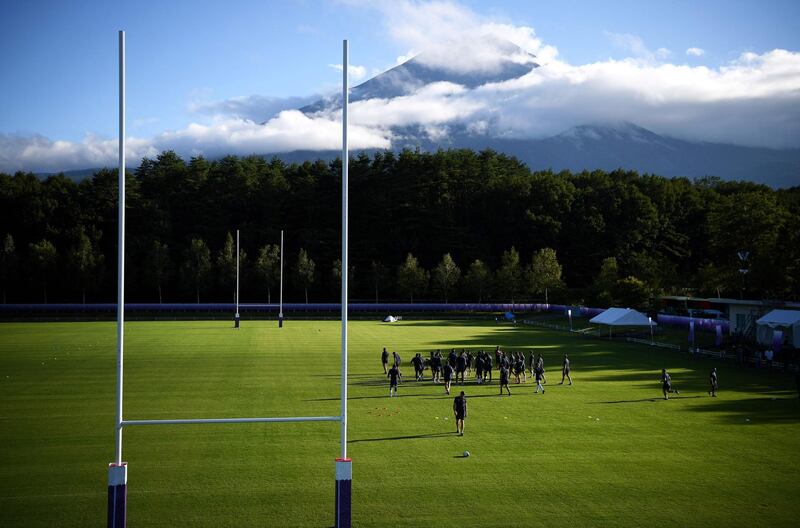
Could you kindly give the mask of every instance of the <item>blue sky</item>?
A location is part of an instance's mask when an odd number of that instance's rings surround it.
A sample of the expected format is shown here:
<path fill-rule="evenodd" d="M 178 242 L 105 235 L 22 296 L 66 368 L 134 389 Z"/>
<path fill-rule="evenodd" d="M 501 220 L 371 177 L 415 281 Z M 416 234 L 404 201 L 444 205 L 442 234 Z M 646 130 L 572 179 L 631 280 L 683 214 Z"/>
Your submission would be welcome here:
<path fill-rule="evenodd" d="M 351 41 L 351 64 L 361 67 L 351 76 L 356 83 L 397 64 L 398 57 L 422 51 L 428 36 L 412 35 L 416 17 L 423 21 L 434 11 L 448 21 L 452 12 L 477 25 L 496 23 L 508 28 L 528 28 L 541 45 L 557 48 L 557 60 L 573 66 L 630 59 L 642 64 L 704 66 L 716 71 L 750 53 L 760 57 L 774 49 L 800 51 L 800 1 L 684 1 L 551 1 L 371 2 L 356 0 L 258 2 L 232 0 L 225 2 L 94 2 L 5 2 L 0 20 L 0 140 L 6 141 L 0 156 L 12 159 L 6 167 L 29 163 L 12 160 L 31 136 L 76 143 L 75 164 L 87 161 L 76 154 L 87 137 L 112 139 L 116 136 L 117 58 L 117 29 L 127 30 L 128 134 L 145 140 L 168 131 L 184 131 L 192 122 L 211 126 L 220 103 L 239 97 L 264 96 L 274 98 L 315 95 L 337 89 L 341 74 L 331 66 L 341 62 L 341 38 Z"/>

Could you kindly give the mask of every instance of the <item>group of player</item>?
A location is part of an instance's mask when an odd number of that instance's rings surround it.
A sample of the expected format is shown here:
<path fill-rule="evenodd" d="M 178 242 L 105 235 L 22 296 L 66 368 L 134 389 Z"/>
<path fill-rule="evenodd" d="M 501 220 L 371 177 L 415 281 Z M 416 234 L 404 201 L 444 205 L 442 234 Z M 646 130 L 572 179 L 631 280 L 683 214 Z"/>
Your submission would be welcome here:
<path fill-rule="evenodd" d="M 425 369 L 430 368 L 433 383 L 443 383 L 446 394 L 450 394 L 452 382 L 464 384 L 466 376 L 471 374 L 474 366 L 475 380 L 478 384 L 492 383 L 494 366 L 498 365 L 500 396 L 504 390 L 510 397 L 509 383 L 512 373 L 516 384 L 527 382 L 527 371 L 536 382 L 535 393 L 546 391 L 543 385 L 547 383 L 544 366 L 544 360 L 541 354 L 535 355 L 532 350 L 527 362 L 523 352 L 503 352 L 498 345 L 494 352 L 494 359 L 488 352 L 481 350 L 476 354 L 463 348 L 459 354 L 453 348 L 445 359 L 440 350 L 430 351 L 430 358 L 423 358 L 419 352 L 410 360 L 414 368 L 416 381 L 423 381 Z M 401 367 L 402 359 L 396 351 L 391 353 L 392 358 L 390 367 L 389 353 L 385 347 L 381 355 L 382 366 L 390 384 L 390 397 L 396 396 L 398 384 L 402 381 Z M 680 394 L 679 389 L 672 387 L 671 375 L 663 368 L 660 379 L 664 399 L 669 399 L 669 394 Z M 717 397 L 718 384 L 717 371 L 714 367 L 709 374 L 709 396 Z M 569 357 L 565 353 L 562 364 L 562 385 L 566 379 L 572 386 L 571 370 Z"/>
<path fill-rule="evenodd" d="M 661 377 L 660 381 L 662 385 L 662 390 L 664 399 L 669 399 L 669 394 L 681 394 L 677 388 L 673 388 L 671 377 L 666 369 L 662 369 Z M 715 366 L 710 372 L 709 377 L 709 388 L 708 395 L 712 397 L 717 397 L 718 384 L 717 370 Z"/>
<path fill-rule="evenodd" d="M 537 383 L 535 392 L 545 392 L 546 378 L 542 354 L 535 355 L 532 350 L 527 361 L 523 352 L 503 352 L 498 345 L 494 352 L 494 359 L 488 352 L 481 350 L 476 354 L 463 348 L 459 354 L 452 348 L 447 357 L 443 357 L 441 350 L 431 351 L 429 358 L 423 358 L 419 352 L 410 360 L 415 371 L 415 381 L 424 380 L 424 371 L 429 367 L 431 371 L 431 380 L 435 383 L 443 383 L 446 394 L 450 394 L 452 382 L 464 384 L 466 376 L 472 373 L 474 365 L 475 381 L 480 384 L 493 382 L 493 371 L 496 364 L 498 369 L 501 396 L 504 388 L 510 397 L 509 381 L 513 373 L 517 384 L 527 382 L 527 371 Z M 390 382 L 390 397 L 396 395 L 398 383 L 403 382 L 400 370 L 402 359 L 396 351 L 391 353 L 391 363 L 389 353 L 385 347 L 381 355 L 382 366 Z M 562 385 L 566 378 L 572 386 L 570 362 L 566 353 L 562 365 Z"/>

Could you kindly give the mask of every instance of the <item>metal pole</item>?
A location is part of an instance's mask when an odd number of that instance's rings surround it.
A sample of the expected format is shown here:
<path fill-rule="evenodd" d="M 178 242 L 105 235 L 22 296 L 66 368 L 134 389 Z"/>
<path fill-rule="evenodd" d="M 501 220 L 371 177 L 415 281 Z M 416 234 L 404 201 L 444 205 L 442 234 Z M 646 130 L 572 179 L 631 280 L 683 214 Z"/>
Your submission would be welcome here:
<path fill-rule="evenodd" d="M 124 277 L 125 235 L 125 31 L 119 31 L 119 140 L 118 144 L 119 152 L 118 196 L 119 200 L 118 211 L 118 297 L 117 338 L 117 381 L 116 404 L 116 442 L 115 461 L 118 466 L 122 464 L 122 443 L 123 387 L 123 356 L 124 334 Z"/>
<path fill-rule="evenodd" d="M 239 246 L 239 231 L 237 228 L 236 233 L 236 282 L 235 305 L 235 328 L 239 328 L 240 324 L 239 303 L 239 263 L 240 265 L 239 256 L 240 251 Z"/>
<path fill-rule="evenodd" d="M 127 520 L 127 463 L 122 461 L 123 397 L 123 356 L 124 334 L 124 306 L 125 222 L 125 32 L 120 30 L 118 35 L 119 39 L 119 135 L 118 144 L 119 152 L 118 195 L 119 199 L 118 212 L 118 290 L 117 323 L 117 379 L 116 402 L 115 460 L 108 468 L 108 491 L 107 524 L 108 528 L 125 528 Z"/>
<path fill-rule="evenodd" d="M 343 40 L 342 113 L 342 211 L 341 304 L 341 456 L 336 461 L 336 485 L 335 528 L 351 528 L 351 511 L 352 467 L 351 460 L 347 458 L 347 358 L 348 338 L 347 334 L 348 308 L 348 176 L 349 153 L 347 135 L 348 121 L 348 78 L 349 46 L 347 40 Z"/>
<path fill-rule="evenodd" d="M 284 256 L 284 233 L 282 229 L 281 231 L 280 261 L 280 282 L 279 305 L 279 328 L 282 328 L 283 324 L 283 313 L 282 309 L 283 303 L 283 278 Z"/>
<path fill-rule="evenodd" d="M 341 407 L 341 458 L 347 458 L 347 358 L 348 342 L 347 328 L 348 316 L 347 312 L 348 304 L 348 176 L 349 154 L 347 132 L 348 120 L 348 77 L 347 73 L 348 65 L 348 40 L 343 40 L 343 93 L 342 168 L 342 253 L 341 262 L 342 268 L 341 272 L 342 280 L 341 296 L 342 300 L 341 313 Z"/>

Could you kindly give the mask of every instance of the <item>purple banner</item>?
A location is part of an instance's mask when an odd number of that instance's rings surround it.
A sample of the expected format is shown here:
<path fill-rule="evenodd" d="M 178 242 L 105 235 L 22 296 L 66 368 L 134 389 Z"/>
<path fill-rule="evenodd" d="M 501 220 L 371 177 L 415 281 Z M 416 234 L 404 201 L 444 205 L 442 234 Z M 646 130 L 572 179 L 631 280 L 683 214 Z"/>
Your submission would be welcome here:
<path fill-rule="evenodd" d="M 777 355 L 780 351 L 782 347 L 783 341 L 783 330 L 774 329 L 773 332 L 773 352 Z"/>
<path fill-rule="evenodd" d="M 685 327 L 689 326 L 690 321 L 695 323 L 697 330 L 709 332 L 715 332 L 717 325 L 721 326 L 723 333 L 730 333 L 730 324 L 728 320 L 720 319 L 698 318 L 693 318 L 682 316 L 659 314 L 656 320 L 659 325 Z"/>
<path fill-rule="evenodd" d="M 716 329 L 715 344 L 716 347 L 720 347 L 722 343 L 722 329 L 721 325 L 716 325 Z"/>
<path fill-rule="evenodd" d="M 694 344 L 695 321 L 690 321 L 689 324 L 689 330 L 688 339 L 689 343 Z"/>

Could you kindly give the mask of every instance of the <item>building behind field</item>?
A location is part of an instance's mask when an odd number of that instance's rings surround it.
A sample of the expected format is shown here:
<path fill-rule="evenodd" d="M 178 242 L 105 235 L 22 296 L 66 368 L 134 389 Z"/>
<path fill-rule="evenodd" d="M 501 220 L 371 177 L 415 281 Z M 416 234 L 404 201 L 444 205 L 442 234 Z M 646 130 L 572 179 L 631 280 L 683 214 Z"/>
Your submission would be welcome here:
<path fill-rule="evenodd" d="M 729 322 L 730 335 L 756 340 L 757 324 L 758 319 L 775 309 L 800 311 L 800 303 L 796 302 L 773 300 L 755 300 L 720 298 L 705 298 L 678 296 L 665 296 L 660 298 L 661 304 L 661 311 L 668 314 L 683 315 L 696 318 L 711 318 L 725 320 Z"/>

